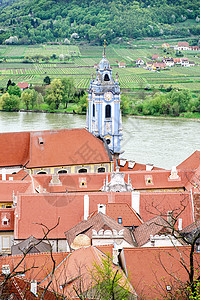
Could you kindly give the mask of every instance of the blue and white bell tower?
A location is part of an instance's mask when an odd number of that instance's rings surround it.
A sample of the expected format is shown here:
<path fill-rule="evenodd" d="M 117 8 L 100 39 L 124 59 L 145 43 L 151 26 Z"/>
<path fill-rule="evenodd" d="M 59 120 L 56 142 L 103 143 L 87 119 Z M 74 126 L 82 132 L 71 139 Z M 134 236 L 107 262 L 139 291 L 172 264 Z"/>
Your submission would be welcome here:
<path fill-rule="evenodd" d="M 87 130 L 97 136 L 103 137 L 106 141 L 109 148 L 112 154 L 120 154 L 121 150 L 120 143 L 122 139 L 122 124 L 120 106 L 120 89 L 118 79 L 118 74 L 116 74 L 115 81 L 112 76 L 112 69 L 110 66 L 109 62 L 106 58 L 105 51 L 105 44 L 104 47 L 103 57 L 99 64 L 99 68 L 97 70 L 96 78 L 94 79 L 92 74 L 92 76 L 89 88 L 87 118 Z"/>

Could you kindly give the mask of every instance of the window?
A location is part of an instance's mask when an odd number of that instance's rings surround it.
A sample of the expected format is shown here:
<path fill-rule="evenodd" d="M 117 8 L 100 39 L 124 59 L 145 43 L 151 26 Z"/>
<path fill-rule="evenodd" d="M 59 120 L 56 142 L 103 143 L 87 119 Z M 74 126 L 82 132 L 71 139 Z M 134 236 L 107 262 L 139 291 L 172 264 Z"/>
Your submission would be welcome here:
<path fill-rule="evenodd" d="M 9 225 L 9 219 L 6 218 L 8 217 L 4 217 L 2 220 L 2 225 Z"/>
<path fill-rule="evenodd" d="M 106 105 L 105 110 L 105 118 L 111 118 L 111 107 L 108 103 L 108 105 Z"/>
<path fill-rule="evenodd" d="M 110 139 L 107 139 L 106 141 L 108 145 L 111 143 Z"/>
<path fill-rule="evenodd" d="M 93 117 L 95 117 L 95 104 L 93 104 Z"/>
<path fill-rule="evenodd" d="M 87 169 L 86 168 L 82 168 L 78 170 L 78 173 L 87 173 Z"/>
<path fill-rule="evenodd" d="M 6 208 L 12 208 L 12 206 L 10 205 L 6 205 Z"/>
<path fill-rule="evenodd" d="M 47 172 L 43 171 L 41 171 L 36 174 L 47 174 Z"/>
<path fill-rule="evenodd" d="M 118 223 L 121 224 L 122 224 L 122 218 L 120 217 L 118 217 Z"/>
<path fill-rule="evenodd" d="M 104 79 L 104 81 L 110 81 L 108 74 L 105 74 Z"/>
<path fill-rule="evenodd" d="M 67 173 L 67 170 L 63 169 L 61 170 L 60 171 L 59 169 L 58 174 L 62 174 Z"/>
<path fill-rule="evenodd" d="M 104 167 L 100 167 L 99 169 L 98 167 L 98 173 L 100 173 L 105 172 L 105 168 Z"/>

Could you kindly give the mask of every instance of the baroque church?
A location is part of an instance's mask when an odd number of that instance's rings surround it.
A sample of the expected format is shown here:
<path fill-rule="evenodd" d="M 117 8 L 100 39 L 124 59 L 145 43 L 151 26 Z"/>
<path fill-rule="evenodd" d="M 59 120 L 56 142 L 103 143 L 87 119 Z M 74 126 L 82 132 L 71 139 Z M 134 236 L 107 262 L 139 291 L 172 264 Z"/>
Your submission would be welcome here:
<path fill-rule="evenodd" d="M 112 74 L 112 69 L 109 62 L 106 57 L 105 50 L 105 44 L 104 46 L 103 57 L 99 64 L 99 68 L 97 69 L 96 78 L 94 79 L 92 73 L 91 83 L 90 81 L 88 100 L 87 122 L 86 129 L 93 134 L 106 140 L 108 146 L 110 151 L 113 155 L 118 156 L 121 152 L 122 128 L 122 124 L 120 106 L 120 89 L 118 79 L 118 75 L 117 73 L 114 81 Z"/>

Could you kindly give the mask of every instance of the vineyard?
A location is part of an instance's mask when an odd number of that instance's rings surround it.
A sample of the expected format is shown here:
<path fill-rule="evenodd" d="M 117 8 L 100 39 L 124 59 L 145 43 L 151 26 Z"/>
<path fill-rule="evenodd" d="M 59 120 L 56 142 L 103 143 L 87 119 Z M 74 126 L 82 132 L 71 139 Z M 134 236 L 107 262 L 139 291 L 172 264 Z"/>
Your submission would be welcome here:
<path fill-rule="evenodd" d="M 44 78 L 48 75 L 51 79 L 58 78 L 69 76 L 73 78 L 78 89 L 88 89 L 92 73 L 96 73 L 94 66 L 101 60 L 103 51 L 102 47 L 79 47 L 75 45 L 57 45 L 17 46 L 6 46 L 4 45 L 0 47 L 0 81 L 0 87 L 5 87 L 9 79 L 16 83 L 25 81 L 31 84 L 42 85 Z M 146 61 L 150 60 L 154 54 L 164 55 L 162 48 L 154 48 L 149 40 L 146 44 L 146 48 L 141 40 L 140 45 L 136 43 L 135 47 L 122 48 L 118 46 L 113 46 L 109 45 L 106 49 L 106 55 L 113 69 L 113 78 L 117 72 L 119 75 L 120 86 L 123 91 L 126 90 L 132 91 L 145 88 L 149 86 L 157 89 L 170 86 L 181 89 L 187 88 L 192 91 L 200 91 L 200 68 L 198 65 L 200 59 L 191 51 L 186 54 L 189 59 L 195 61 L 196 66 L 191 68 L 175 67 L 169 69 L 156 72 L 150 71 L 142 67 L 135 67 L 135 61 L 138 57 Z M 50 57 L 53 55 L 57 57 L 46 62 L 41 61 L 31 63 L 23 62 L 25 57 L 33 57 L 37 55 Z M 67 61 L 59 61 L 59 54 L 66 55 L 71 58 Z M 118 68 L 118 62 L 126 62 L 127 68 Z"/>

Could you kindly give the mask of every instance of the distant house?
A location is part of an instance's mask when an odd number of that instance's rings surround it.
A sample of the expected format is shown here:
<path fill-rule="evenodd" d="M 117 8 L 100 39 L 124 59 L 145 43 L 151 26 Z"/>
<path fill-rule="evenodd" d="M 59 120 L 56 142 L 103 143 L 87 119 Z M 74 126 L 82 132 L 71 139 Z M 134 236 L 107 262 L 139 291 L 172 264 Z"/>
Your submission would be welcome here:
<path fill-rule="evenodd" d="M 21 90 L 24 91 L 24 90 L 29 88 L 30 86 L 30 84 L 26 82 L 20 82 L 17 84 L 18 88 L 19 86 Z"/>
<path fill-rule="evenodd" d="M 94 64 L 94 68 L 96 69 L 99 68 L 99 64 Z"/>
<path fill-rule="evenodd" d="M 159 59 L 159 55 L 153 55 L 152 58 L 152 60 L 156 60 Z"/>
<path fill-rule="evenodd" d="M 190 45 L 189 50 L 195 51 L 199 51 L 199 46 L 191 46 Z"/>
<path fill-rule="evenodd" d="M 161 46 L 163 47 L 161 48 L 169 48 L 171 46 L 167 43 L 163 43 Z"/>
<path fill-rule="evenodd" d="M 167 67 L 166 63 L 162 62 L 157 62 L 153 63 L 152 69 L 153 68 L 155 70 L 157 70 L 166 69 L 166 65 Z"/>
<path fill-rule="evenodd" d="M 126 63 L 124 62 L 119 62 L 118 64 L 119 68 L 125 68 L 126 67 Z"/>
<path fill-rule="evenodd" d="M 189 67 L 194 67 L 195 66 L 195 62 L 193 61 L 189 61 Z"/>
<path fill-rule="evenodd" d="M 181 64 L 181 58 L 179 57 L 177 58 L 173 58 L 174 63 L 177 64 Z"/>
<path fill-rule="evenodd" d="M 147 63 L 146 61 L 146 68 L 151 70 L 153 65 L 153 62 L 152 61 L 148 61 Z"/>
<path fill-rule="evenodd" d="M 189 43 L 187 42 L 178 42 L 178 46 L 177 44 L 174 48 L 174 50 L 180 50 L 178 51 L 186 50 L 190 50 L 189 45 Z"/>
<path fill-rule="evenodd" d="M 173 58 L 169 57 L 165 58 L 161 61 L 165 63 L 167 67 L 173 67 L 174 66 L 174 62 Z"/>
<path fill-rule="evenodd" d="M 181 66 L 186 67 L 190 66 L 189 65 L 189 61 L 188 58 L 181 58 Z"/>
<path fill-rule="evenodd" d="M 139 57 L 136 61 L 136 65 L 144 65 L 144 61 L 140 58 Z"/>

